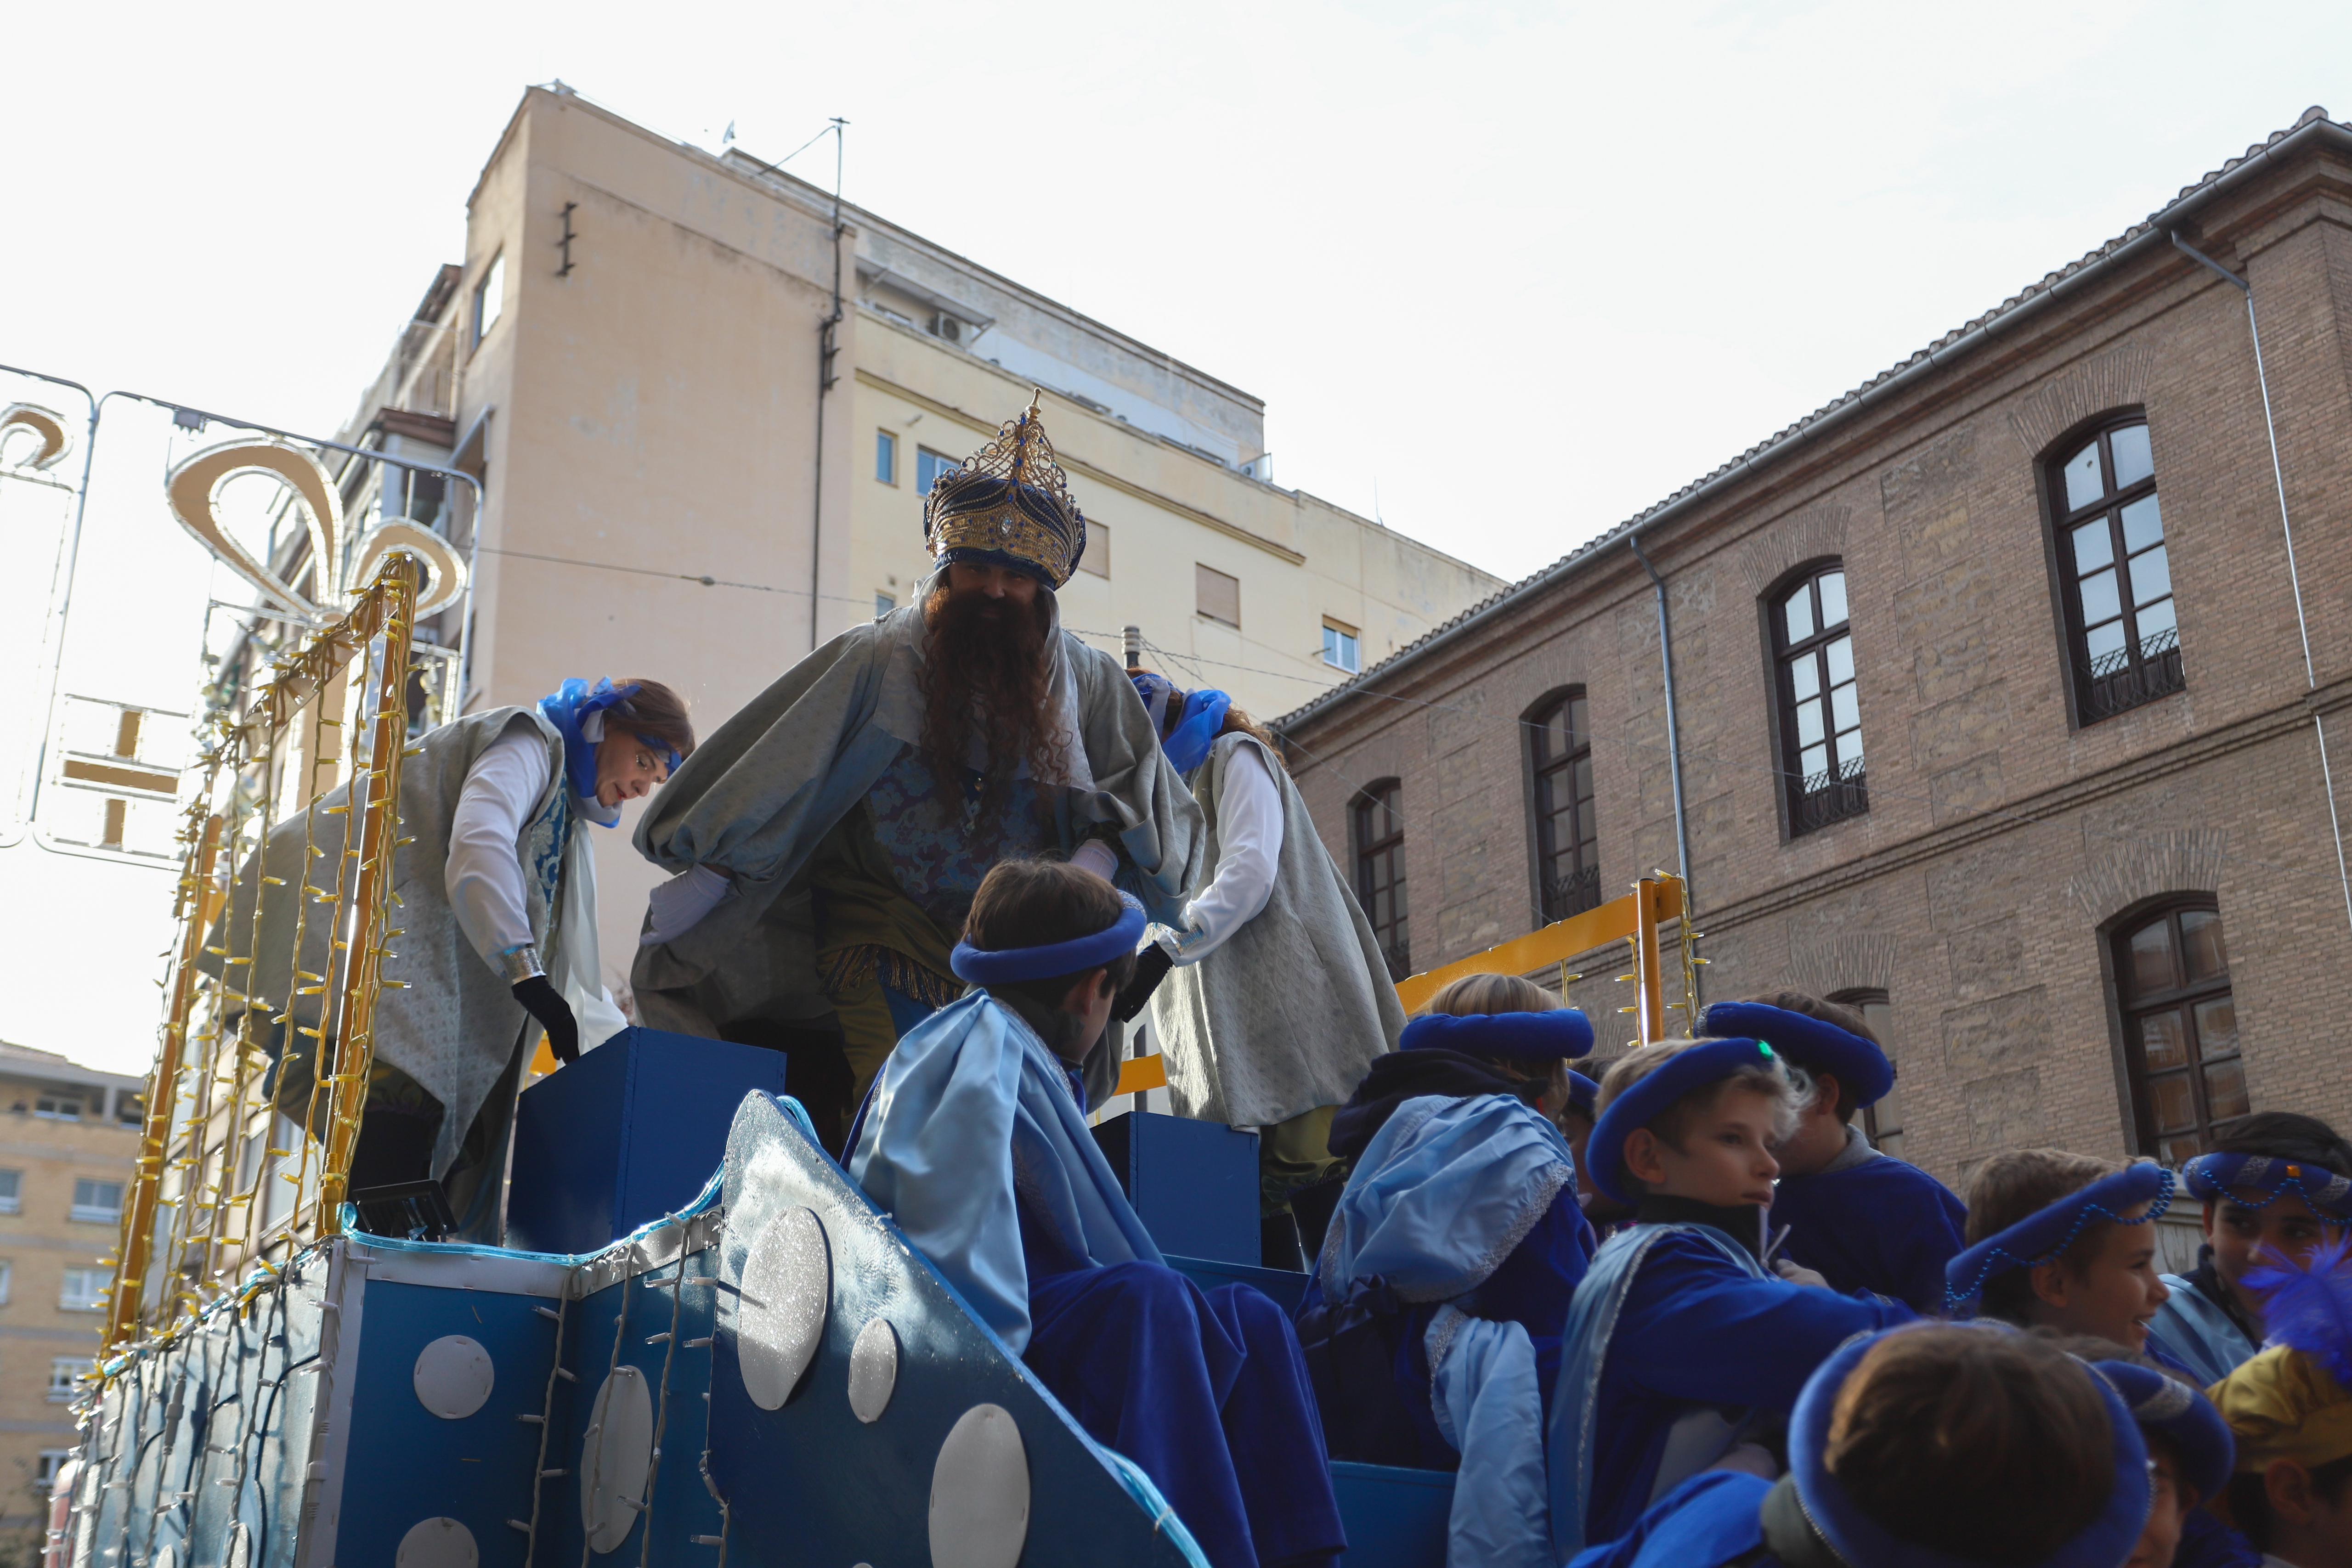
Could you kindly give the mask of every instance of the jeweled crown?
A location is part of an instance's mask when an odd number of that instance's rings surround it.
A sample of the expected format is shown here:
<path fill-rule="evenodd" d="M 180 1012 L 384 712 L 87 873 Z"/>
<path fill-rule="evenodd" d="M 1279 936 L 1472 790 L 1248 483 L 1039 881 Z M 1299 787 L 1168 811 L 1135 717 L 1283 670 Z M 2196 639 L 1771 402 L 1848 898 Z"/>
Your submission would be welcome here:
<path fill-rule="evenodd" d="M 936 560 L 1002 564 L 1032 573 L 1057 591 L 1075 571 L 1086 548 L 1086 524 L 1039 418 L 1040 392 L 1020 415 L 1001 426 L 994 439 L 957 466 L 940 475 L 925 501 L 924 524 L 927 547 Z"/>

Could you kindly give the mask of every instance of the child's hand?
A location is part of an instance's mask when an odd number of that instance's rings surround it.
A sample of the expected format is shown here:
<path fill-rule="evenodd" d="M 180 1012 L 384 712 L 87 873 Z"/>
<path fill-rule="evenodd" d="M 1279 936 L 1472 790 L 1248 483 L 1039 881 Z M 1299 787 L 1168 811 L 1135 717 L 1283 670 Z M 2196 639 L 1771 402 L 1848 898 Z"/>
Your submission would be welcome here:
<path fill-rule="evenodd" d="M 1782 1280 L 1800 1285 L 1827 1290 L 1831 1287 L 1823 1275 L 1785 1259 L 1778 1259 L 1771 1266 Z"/>

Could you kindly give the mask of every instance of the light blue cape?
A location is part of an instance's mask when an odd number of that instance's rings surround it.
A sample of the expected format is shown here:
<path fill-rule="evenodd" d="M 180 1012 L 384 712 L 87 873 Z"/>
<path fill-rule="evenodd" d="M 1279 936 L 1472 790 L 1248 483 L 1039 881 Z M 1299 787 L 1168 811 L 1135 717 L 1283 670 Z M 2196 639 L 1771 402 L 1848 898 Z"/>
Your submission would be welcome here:
<path fill-rule="evenodd" d="M 849 1176 L 961 1295 L 979 1318 L 1017 1355 L 1026 1348 L 1032 1328 L 1020 1207 L 1097 1264 L 1163 1260 L 1090 1134 L 1062 1064 L 1024 1021 L 984 992 L 975 992 L 929 1018 L 901 1040 L 877 1081 L 860 1136 L 845 1166 Z"/>
<path fill-rule="evenodd" d="M 1381 1278 L 1403 1301 L 1447 1301 L 1482 1285 L 1545 1216 L 1561 1188 L 1574 1186 L 1573 1155 L 1558 1129 L 1514 1095 L 1491 1094 L 1469 1097 L 1425 1096 L 1405 1101 L 1367 1145 L 1334 1212 L 1318 1270 L 1326 1300 L 1345 1301 L 1357 1282 Z"/>

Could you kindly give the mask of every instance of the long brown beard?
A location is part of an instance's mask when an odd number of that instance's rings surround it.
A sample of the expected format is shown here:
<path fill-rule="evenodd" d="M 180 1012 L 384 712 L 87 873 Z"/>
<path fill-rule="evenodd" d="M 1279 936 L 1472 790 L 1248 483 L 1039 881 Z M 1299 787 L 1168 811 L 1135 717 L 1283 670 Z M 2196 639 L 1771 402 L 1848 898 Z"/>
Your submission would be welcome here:
<path fill-rule="evenodd" d="M 1061 782 L 1064 773 L 1060 729 L 1051 711 L 1050 660 L 1045 656 L 1051 608 L 1041 593 L 1027 608 L 978 592 L 955 593 L 942 584 L 924 602 L 928 639 L 918 684 L 926 701 L 920 747 L 943 781 L 961 781 L 977 748 L 985 757 L 980 810 L 991 817 L 1003 809 L 1020 762 L 1027 761 L 1032 777 L 1041 784 Z M 971 744 L 976 727 L 982 747 Z"/>

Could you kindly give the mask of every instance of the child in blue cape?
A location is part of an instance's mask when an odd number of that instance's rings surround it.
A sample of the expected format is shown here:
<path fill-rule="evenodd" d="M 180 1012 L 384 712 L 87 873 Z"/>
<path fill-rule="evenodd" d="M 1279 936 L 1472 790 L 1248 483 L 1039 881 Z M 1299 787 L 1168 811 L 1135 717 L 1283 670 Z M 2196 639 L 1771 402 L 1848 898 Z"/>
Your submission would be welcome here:
<path fill-rule="evenodd" d="M 1810 1078 L 1814 1091 L 1793 1132 L 1774 1152 L 1781 1170 L 1769 1218 L 1774 1233 L 1787 1232 L 1778 1254 L 1821 1273 L 1836 1291 L 1864 1291 L 1903 1301 L 1923 1314 L 1942 1311 L 1945 1264 L 1961 1249 L 1965 1211 L 1958 1197 L 1929 1174 L 1874 1147 L 1854 1121 L 1856 1111 L 1884 1100 L 1894 1089 L 1896 1071 L 1858 1012 L 1801 993 L 1780 991 L 1745 1001 L 1715 1003 L 1705 1013 L 1706 1033 L 1759 1038 Z"/>
<path fill-rule="evenodd" d="M 2200 1203 L 2203 1240 L 2197 1267 L 2189 1274 L 2162 1276 L 2170 1294 L 2157 1313 L 2150 1332 L 2167 1354 L 2207 1385 L 2218 1382 L 2255 1354 L 2264 1337 L 2262 1302 L 2242 1282 L 2259 1266 L 2302 1262 L 2329 1238 L 2341 1238 L 2352 1222 L 2352 1146 L 2317 1118 L 2286 1112 L 2263 1112 L 2241 1119 L 2215 1139 L 2214 1150 L 2188 1161 L 2180 1169 L 2183 1186 Z"/>
<path fill-rule="evenodd" d="M 1789 1430 L 1790 1474 L 1776 1482 L 1729 1470 L 1700 1474 L 1658 1502 L 1622 1539 L 1575 1558 L 1571 1568 L 2168 1568 L 2180 1498 L 2165 1495 L 2162 1476 L 2192 1476 L 2197 1485 L 2228 1473 L 2229 1437 L 2210 1406 L 2193 1392 L 2137 1364 L 2083 1363 L 2037 1337 L 1990 1326 L 1917 1323 L 1859 1340 L 1830 1356 L 1802 1389 Z"/>
<path fill-rule="evenodd" d="M 1549 1545 L 1542 1457 L 1543 1409 L 1571 1298 L 1597 1244 L 1580 1207 L 1571 1147 L 1559 1128 L 1572 1097 L 1568 1062 L 1592 1050 L 1591 1023 L 1530 982 L 1510 976 L 1472 975 L 1444 987 L 1333 1119 L 1332 1150 L 1354 1161 L 1297 1321 L 1335 1458 L 1458 1471 L 1450 1561 L 1548 1568 Z"/>
<path fill-rule="evenodd" d="M 1102 1035 L 1145 928 L 1143 910 L 1093 874 L 1065 863 L 1012 861 L 992 868 L 977 889 L 953 969 L 976 988 L 901 1039 L 852 1132 L 847 1172 L 1095 1439 L 1129 1459 L 1155 1483 L 1215 1568 L 1329 1564 L 1345 1547 L 1307 1375 L 1288 1321 L 1270 1299 L 1242 1284 L 1204 1291 L 1166 1265 L 1097 1146 L 1085 1122 L 1078 1067 Z"/>
<path fill-rule="evenodd" d="M 1972 1312 L 2022 1326 L 2095 1336 L 2171 1366 L 2170 1357 L 2148 1338 L 2148 1326 L 2169 1292 L 2156 1270 L 2153 1224 L 2170 1204 L 2175 1177 L 2152 1162 L 2129 1165 L 2054 1150 L 2028 1149 L 1996 1154 L 1980 1166 L 1970 1186 L 1967 1238 L 1970 1245 L 1948 1265 L 1947 1301 L 1956 1316 Z"/>
<path fill-rule="evenodd" d="M 1601 1190 L 1633 1207 L 1634 1223 L 1602 1245 L 1571 1305 L 1547 1442 L 1555 1552 L 1562 1556 L 1623 1534 L 1650 1505 L 1690 1476 L 1726 1461 L 1774 1469 L 1758 1443 L 1791 1409 L 1812 1371 L 1850 1337 L 1913 1320 L 1901 1303 L 1836 1294 L 1810 1271 L 1764 1263 L 1762 1227 L 1779 1168 L 1769 1150 L 1788 1131 L 1804 1093 L 1770 1046 L 1750 1039 L 1671 1041 L 1642 1048 L 1618 1061 L 1603 1078 L 1586 1173 Z"/>

